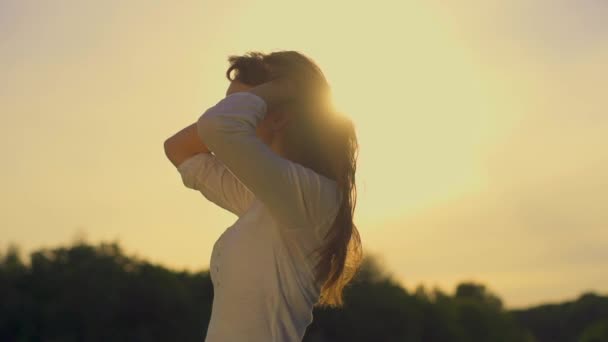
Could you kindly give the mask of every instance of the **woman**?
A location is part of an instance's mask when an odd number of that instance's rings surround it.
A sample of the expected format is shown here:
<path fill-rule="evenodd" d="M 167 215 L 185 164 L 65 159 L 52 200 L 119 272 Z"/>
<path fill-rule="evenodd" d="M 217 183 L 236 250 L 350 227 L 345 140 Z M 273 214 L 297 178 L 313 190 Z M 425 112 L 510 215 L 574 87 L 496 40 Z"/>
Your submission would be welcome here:
<path fill-rule="evenodd" d="M 253 51 L 241 56 L 230 56 L 226 76 L 230 82 L 225 98 L 206 110 L 195 123 L 185 128 L 165 141 L 165 153 L 180 173 L 185 187 L 200 191 L 205 198 L 238 216 L 236 222 L 224 231 L 214 245 L 210 262 L 210 269 L 214 292 L 212 311 L 205 341 L 301 341 L 308 325 L 313 321 L 313 307 L 339 307 L 343 305 L 342 290 L 359 269 L 362 253 L 359 233 L 352 221 L 356 198 L 355 180 L 357 141 L 352 121 L 335 110 L 331 102 L 330 88 L 322 72 L 311 59 L 296 51 L 277 51 L 267 54 Z"/>

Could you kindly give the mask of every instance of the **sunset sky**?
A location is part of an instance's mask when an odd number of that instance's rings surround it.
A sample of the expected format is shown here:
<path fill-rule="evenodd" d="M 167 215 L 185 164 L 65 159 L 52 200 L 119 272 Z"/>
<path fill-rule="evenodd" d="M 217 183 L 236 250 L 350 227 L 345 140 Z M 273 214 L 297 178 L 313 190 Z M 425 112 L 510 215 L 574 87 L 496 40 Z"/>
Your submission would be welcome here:
<path fill-rule="evenodd" d="M 478 1 L 255 1 L 44 1 L 0 0 L 0 151 L 4 160 L 0 173 L 0 249 L 16 242 L 25 256 L 34 249 L 67 245 L 78 235 L 91 242 L 118 240 L 126 252 L 177 269 L 207 269 L 214 241 L 237 217 L 207 201 L 200 193 L 184 187 L 176 169 L 164 155 L 163 142 L 225 96 L 227 56 L 252 51 L 297 50 L 317 61 L 330 83 L 338 106 L 354 120 L 360 146 L 357 180 L 358 196 L 355 219 L 366 252 L 378 256 L 390 273 L 410 291 L 420 284 L 452 293 L 458 282 L 472 280 L 483 283 L 510 308 L 574 299 L 584 291 L 608 292 L 608 19 L 608 2 L 596 0 Z"/>

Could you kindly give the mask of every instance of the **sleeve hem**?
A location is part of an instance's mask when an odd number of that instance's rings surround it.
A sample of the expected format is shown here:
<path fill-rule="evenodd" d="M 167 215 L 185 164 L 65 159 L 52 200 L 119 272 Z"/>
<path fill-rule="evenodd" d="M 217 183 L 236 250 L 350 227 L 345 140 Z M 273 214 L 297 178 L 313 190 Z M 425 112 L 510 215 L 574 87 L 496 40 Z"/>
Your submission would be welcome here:
<path fill-rule="evenodd" d="M 184 160 L 178 165 L 176 167 L 177 170 L 181 173 L 187 169 L 189 164 L 194 161 L 199 154 L 205 154 L 204 152 L 201 152 L 190 156 Z M 211 153 L 206 153 L 206 154 L 210 154 Z"/>

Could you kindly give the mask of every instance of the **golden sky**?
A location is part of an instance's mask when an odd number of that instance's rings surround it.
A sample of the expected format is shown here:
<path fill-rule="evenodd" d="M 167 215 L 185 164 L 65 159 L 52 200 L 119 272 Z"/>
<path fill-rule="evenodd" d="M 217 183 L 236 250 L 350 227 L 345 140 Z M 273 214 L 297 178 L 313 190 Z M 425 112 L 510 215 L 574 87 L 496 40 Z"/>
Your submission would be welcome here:
<path fill-rule="evenodd" d="M 24 254 L 36 248 L 64 245 L 81 233 L 91 242 L 119 240 L 127 252 L 174 268 L 207 269 L 213 242 L 237 218 L 182 185 L 178 172 L 163 154 L 164 140 L 196 119 L 225 95 L 227 56 L 252 51 L 297 50 L 313 58 L 325 73 L 333 89 L 336 104 L 352 117 L 357 127 L 360 146 L 356 219 L 366 252 L 380 256 L 392 274 L 410 290 L 421 283 L 451 292 L 459 281 L 479 280 L 504 300 L 508 308 L 576 298 L 583 291 L 608 292 L 608 95 L 608 21 L 608 3 L 597 1 L 465 1 L 447 5 L 445 1 L 238 1 L 58 1 L 48 2 L 8 0 L 0 3 L 0 115 L 0 152 L 5 157 L 1 174 L 0 248 L 16 242 Z"/>

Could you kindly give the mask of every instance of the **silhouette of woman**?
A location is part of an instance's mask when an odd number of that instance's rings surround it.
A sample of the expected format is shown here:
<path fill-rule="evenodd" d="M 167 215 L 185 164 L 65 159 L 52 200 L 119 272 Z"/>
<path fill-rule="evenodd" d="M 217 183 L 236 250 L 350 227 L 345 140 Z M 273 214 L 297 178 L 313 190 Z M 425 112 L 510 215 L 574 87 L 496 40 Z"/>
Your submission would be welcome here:
<path fill-rule="evenodd" d="M 230 84 L 224 98 L 204 112 L 195 123 L 183 129 L 164 142 L 165 154 L 180 173 L 185 186 L 198 191 L 208 200 L 238 216 L 237 220 L 225 230 L 214 244 L 210 261 L 210 272 L 214 290 L 212 311 L 205 341 L 301 341 L 308 326 L 312 321 L 314 307 L 339 307 L 343 305 L 342 290 L 360 268 L 362 252 L 360 237 L 353 220 L 356 197 L 355 176 L 358 147 L 353 122 L 332 106 L 330 87 L 319 67 L 308 57 L 296 51 L 276 51 L 271 53 L 249 52 L 241 56 L 229 56 L 230 68 L 225 72 Z"/>

